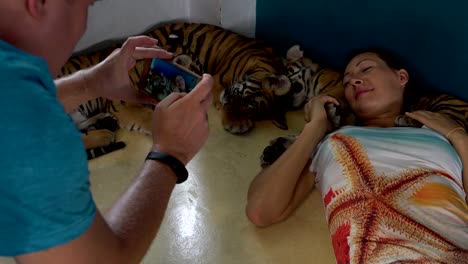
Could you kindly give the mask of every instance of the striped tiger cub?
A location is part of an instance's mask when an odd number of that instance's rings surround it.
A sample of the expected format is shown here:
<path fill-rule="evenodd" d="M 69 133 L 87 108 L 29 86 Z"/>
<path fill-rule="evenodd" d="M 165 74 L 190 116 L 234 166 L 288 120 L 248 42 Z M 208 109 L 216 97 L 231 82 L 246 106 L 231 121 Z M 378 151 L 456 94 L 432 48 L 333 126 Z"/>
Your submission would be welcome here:
<path fill-rule="evenodd" d="M 111 152 L 125 147 L 125 142 L 116 142 L 116 138 L 115 131 L 119 128 L 117 119 L 112 114 L 104 112 L 98 114 L 90 118 L 85 118 L 77 112 L 73 112 L 71 116 L 72 119 L 82 134 L 82 138 L 86 151 L 88 159 L 89 160 L 93 159 Z"/>
<path fill-rule="evenodd" d="M 332 104 L 327 104 L 327 114 L 334 130 L 344 125 L 354 124 L 355 118 L 350 109 L 344 94 L 344 88 L 342 82 L 342 75 L 338 72 L 328 68 L 321 67 L 308 58 L 304 56 L 299 46 L 295 45 L 288 50 L 284 61 L 287 71 L 287 75 L 291 83 L 292 106 L 296 108 L 301 107 L 312 97 L 321 94 L 327 94 L 337 99 L 340 103 L 339 107 Z"/>
<path fill-rule="evenodd" d="M 280 128 L 287 129 L 285 113 L 289 106 L 289 98 L 290 83 L 288 78 L 283 74 L 285 70 L 280 56 L 276 55 L 271 48 L 257 40 L 248 38 L 213 25 L 190 23 L 169 24 L 149 31 L 145 34 L 159 40 L 159 46 L 173 53 L 186 55 L 192 60 L 181 64 L 190 65 L 191 70 L 199 74 L 208 73 L 214 76 L 214 86 L 213 90 L 215 106 L 221 111 L 223 125 L 226 130 L 234 134 L 241 134 L 249 131 L 253 128 L 255 120 L 270 119 Z"/>
<path fill-rule="evenodd" d="M 344 94 L 344 88 L 342 82 L 342 76 L 339 72 L 329 69 L 321 67 L 304 56 L 298 45 L 289 48 L 285 62 L 291 83 L 291 91 L 293 98 L 293 106 L 298 107 L 303 106 L 311 97 L 320 94 L 328 94 L 337 98 L 340 102 L 340 110 L 332 105 L 327 105 L 327 111 L 328 117 L 332 124 L 332 129 L 336 129 L 345 125 L 355 125 L 356 121 L 346 101 Z M 406 110 L 411 111 L 424 110 L 446 114 L 468 131 L 468 103 L 457 98 L 446 94 L 441 94 L 431 93 L 429 94 L 416 94 Z M 292 143 L 297 138 L 296 134 L 274 139 L 270 143 L 264 150 L 260 158 L 262 168 L 272 164 Z M 423 125 L 405 115 L 400 115 L 395 120 L 396 126 L 408 126 L 419 127 Z"/>
<path fill-rule="evenodd" d="M 116 103 L 110 100 L 103 98 L 97 98 L 79 106 L 79 107 L 69 114 L 77 128 L 82 134 L 82 138 L 86 151 L 89 160 L 96 158 L 111 152 L 125 147 L 125 142 L 116 142 L 116 131 L 121 127 L 127 128 L 129 130 L 138 130 L 131 127 L 126 127 L 125 125 L 121 125 L 122 120 L 127 120 L 125 113 L 128 109 L 119 110 L 126 105 L 120 102 Z"/>

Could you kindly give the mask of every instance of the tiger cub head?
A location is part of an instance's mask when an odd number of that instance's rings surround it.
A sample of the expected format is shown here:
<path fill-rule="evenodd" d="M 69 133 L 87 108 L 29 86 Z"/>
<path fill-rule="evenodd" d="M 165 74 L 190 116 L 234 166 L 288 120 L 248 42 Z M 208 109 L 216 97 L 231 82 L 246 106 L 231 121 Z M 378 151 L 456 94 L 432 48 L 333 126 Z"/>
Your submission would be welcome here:
<path fill-rule="evenodd" d="M 292 105 L 294 108 L 298 108 L 302 106 L 308 99 L 311 87 L 313 86 L 312 80 L 314 75 L 320 68 L 318 64 L 313 62 L 308 58 L 304 57 L 303 51 L 301 50 L 299 45 L 295 45 L 290 48 L 287 52 L 286 60 L 285 58 L 284 62 L 288 77 L 291 83 L 291 88 L 290 95 L 292 98 Z"/>
<path fill-rule="evenodd" d="M 227 122 L 223 122 L 226 130 L 236 134 L 244 133 L 250 130 L 253 126 L 253 120 L 260 120 L 271 119 L 276 126 L 282 129 L 288 129 L 285 115 L 288 103 L 287 96 L 290 90 L 290 82 L 286 75 L 275 75 L 271 73 L 259 72 L 245 76 L 242 80 L 235 81 L 231 86 L 226 88 L 221 92 L 220 101 Z M 235 124 L 239 121 L 245 124 L 238 124 L 233 127 L 226 127 L 230 124 Z"/>
<path fill-rule="evenodd" d="M 328 118 L 331 122 L 333 129 L 346 125 L 350 125 L 355 123 L 355 118 L 351 111 L 345 97 L 344 91 L 344 87 L 342 83 L 342 74 L 335 70 L 323 67 L 304 56 L 303 52 L 297 44 L 288 50 L 287 57 L 284 61 L 291 84 L 291 88 L 292 106 L 296 108 L 303 106 L 311 97 L 321 94 L 326 94 L 335 98 L 341 103 L 338 107 L 329 103 L 326 107 Z"/>
<path fill-rule="evenodd" d="M 230 86 L 224 87 L 219 96 L 219 102 L 223 117 L 222 118 L 224 129 L 234 134 L 242 134 L 251 130 L 254 125 L 254 121 L 258 120 L 271 119 L 276 126 L 282 129 L 288 129 L 285 113 L 290 107 L 289 97 L 290 85 L 289 78 L 285 75 L 276 75 L 267 70 L 260 70 L 256 69 L 252 72 L 246 72 L 242 78 L 233 82 Z M 200 63 L 193 61 L 191 56 L 184 54 L 179 54 L 172 61 L 200 75 L 203 71 Z M 283 68 L 282 62 L 278 60 L 278 68 Z"/>

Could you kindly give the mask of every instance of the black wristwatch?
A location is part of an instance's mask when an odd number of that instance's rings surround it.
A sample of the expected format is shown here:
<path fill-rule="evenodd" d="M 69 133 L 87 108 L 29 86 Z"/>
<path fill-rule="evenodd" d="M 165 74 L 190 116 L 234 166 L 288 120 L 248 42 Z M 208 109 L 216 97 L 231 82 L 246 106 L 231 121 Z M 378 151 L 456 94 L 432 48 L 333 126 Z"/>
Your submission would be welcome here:
<path fill-rule="evenodd" d="M 171 168 L 178 178 L 176 183 L 179 184 L 187 180 L 188 176 L 188 172 L 185 167 L 183 163 L 176 158 L 166 153 L 157 151 L 150 151 L 147 156 L 145 160 L 157 160 L 167 165 Z"/>

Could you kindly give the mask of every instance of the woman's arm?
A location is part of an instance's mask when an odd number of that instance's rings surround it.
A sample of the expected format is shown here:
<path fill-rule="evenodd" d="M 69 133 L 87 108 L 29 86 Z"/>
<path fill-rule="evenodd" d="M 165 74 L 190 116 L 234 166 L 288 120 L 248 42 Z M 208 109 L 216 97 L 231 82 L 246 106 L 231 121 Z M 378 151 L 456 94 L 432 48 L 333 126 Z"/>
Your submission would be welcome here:
<path fill-rule="evenodd" d="M 463 185 L 465 192 L 466 196 L 465 200 L 468 205 L 468 134 L 461 126 L 446 115 L 427 111 L 416 111 L 411 113 L 406 113 L 409 117 L 415 119 L 430 128 L 433 129 L 446 136 L 457 152 L 462 162 L 462 177 Z"/>
<path fill-rule="evenodd" d="M 466 195 L 465 200 L 468 205 L 468 135 L 465 131 L 461 130 L 457 130 L 452 133 L 448 138 L 451 143 L 457 152 L 462 162 L 463 169 L 462 173 L 463 185 Z"/>
<path fill-rule="evenodd" d="M 251 183 L 248 193 L 248 202 L 246 210 L 247 215 L 251 222 L 258 226 L 264 227 L 280 221 L 284 219 L 302 202 L 313 187 L 315 175 L 308 172 L 307 164 L 309 163 L 311 153 L 322 137 L 310 127 L 304 130 L 296 140 L 273 164 L 259 173 Z"/>
<path fill-rule="evenodd" d="M 315 117 L 310 122 L 306 124 L 301 134 L 289 148 L 269 167 L 260 172 L 251 183 L 248 193 L 248 203 L 246 209 L 246 213 L 250 221 L 258 226 L 263 227 L 276 223 L 283 220 L 288 217 L 291 213 L 306 197 L 314 185 L 315 177 L 315 173 L 309 172 L 307 166 L 310 162 L 310 155 L 323 137 L 328 128 L 328 123 L 324 107 L 325 103 L 332 103 L 339 104 L 333 98 L 326 96 L 320 96 L 315 99 L 310 101 L 314 106 L 310 107 L 313 113 L 309 116 Z"/>

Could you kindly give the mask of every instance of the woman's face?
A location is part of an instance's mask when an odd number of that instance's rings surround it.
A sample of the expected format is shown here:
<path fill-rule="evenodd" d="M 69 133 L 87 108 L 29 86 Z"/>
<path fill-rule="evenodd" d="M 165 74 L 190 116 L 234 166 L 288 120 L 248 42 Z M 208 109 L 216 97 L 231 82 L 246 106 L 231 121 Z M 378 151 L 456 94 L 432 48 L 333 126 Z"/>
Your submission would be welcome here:
<path fill-rule="evenodd" d="M 389 67 L 377 54 L 368 52 L 360 54 L 356 56 L 350 61 L 345 70 L 343 82 L 345 89 L 345 96 L 354 112 L 360 118 L 375 118 L 381 115 L 388 114 L 399 114 L 402 106 L 404 89 L 409 77 L 405 69 L 395 70 Z"/>

